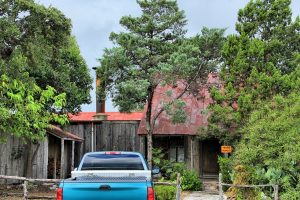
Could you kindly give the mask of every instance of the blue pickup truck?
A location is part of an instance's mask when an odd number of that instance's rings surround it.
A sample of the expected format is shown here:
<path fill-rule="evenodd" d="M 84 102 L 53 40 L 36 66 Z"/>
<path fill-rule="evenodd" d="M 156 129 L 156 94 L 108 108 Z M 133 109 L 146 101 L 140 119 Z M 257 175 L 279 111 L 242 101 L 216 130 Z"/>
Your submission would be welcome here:
<path fill-rule="evenodd" d="M 130 152 L 113 152 L 94 152 L 85 154 L 78 168 L 73 171 L 70 179 L 66 179 L 61 182 L 57 191 L 57 200 L 134 200 L 155 200 L 155 196 L 153 188 L 152 177 L 152 173 L 158 173 L 158 171 L 150 171 L 143 157 L 140 153 Z"/>

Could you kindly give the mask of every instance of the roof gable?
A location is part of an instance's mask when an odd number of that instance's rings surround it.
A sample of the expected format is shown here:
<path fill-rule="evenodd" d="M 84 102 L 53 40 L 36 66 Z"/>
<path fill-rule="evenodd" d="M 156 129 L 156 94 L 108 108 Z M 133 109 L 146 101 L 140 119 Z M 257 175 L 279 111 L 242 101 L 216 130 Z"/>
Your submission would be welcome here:
<path fill-rule="evenodd" d="M 190 93 L 184 94 L 181 99 L 187 104 L 184 109 L 187 115 L 186 123 L 173 124 L 169 116 L 164 112 L 160 114 L 156 121 L 154 129 L 154 135 L 196 135 L 199 127 L 203 126 L 207 126 L 208 122 L 208 114 L 207 109 L 212 100 L 209 93 L 209 85 L 219 85 L 219 81 L 220 82 L 215 74 L 210 74 L 207 82 L 206 86 L 200 89 L 199 95 L 194 95 Z M 170 86 L 162 87 L 163 86 L 158 86 L 155 91 L 153 99 L 152 116 L 155 116 L 162 106 L 162 101 L 170 101 L 180 94 L 184 88 L 184 84 L 179 83 L 176 89 L 172 88 L 173 93 L 171 98 L 166 95 L 166 93 L 170 88 Z M 146 134 L 146 128 L 145 111 L 141 122 L 138 130 L 138 134 Z"/>

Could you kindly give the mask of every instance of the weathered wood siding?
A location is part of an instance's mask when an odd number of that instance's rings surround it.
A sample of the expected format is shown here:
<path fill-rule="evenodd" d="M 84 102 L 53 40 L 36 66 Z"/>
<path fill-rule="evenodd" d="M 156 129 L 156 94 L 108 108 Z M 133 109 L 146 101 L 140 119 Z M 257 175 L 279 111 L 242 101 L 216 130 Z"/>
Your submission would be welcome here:
<path fill-rule="evenodd" d="M 137 133 L 139 122 L 137 121 L 102 121 L 100 122 L 93 123 L 94 129 L 94 139 L 93 137 L 95 151 L 135 151 L 143 153 L 145 148 L 144 143 L 144 137 L 140 137 Z M 64 129 L 73 133 L 84 139 L 84 141 L 80 144 L 75 144 L 75 167 L 77 167 L 84 153 L 90 152 L 92 149 L 92 123 L 82 122 L 84 123 L 73 123 L 66 127 Z"/>
<path fill-rule="evenodd" d="M 200 177 L 200 149 L 199 145 L 200 145 L 199 139 L 198 139 L 194 136 L 186 136 L 184 137 L 185 155 L 185 162 L 188 168 L 191 169 L 195 170 Z"/>
<path fill-rule="evenodd" d="M 137 133 L 138 127 L 138 123 L 134 121 L 130 122 L 114 121 L 104 121 L 104 122 L 96 126 L 97 135 L 96 136 L 96 150 L 99 151 L 137 151 L 143 153 L 144 153 L 142 148 L 141 148 L 139 135 L 138 137 Z"/>
<path fill-rule="evenodd" d="M 0 174 L 4 175 L 19 176 L 24 176 L 24 166 L 25 160 L 24 155 L 24 151 L 26 151 L 24 143 L 19 139 L 15 137 L 8 137 L 6 144 L 0 144 L 0 150 L 1 154 L 0 159 Z M 47 178 L 48 153 L 48 140 L 46 137 L 45 140 L 40 142 L 39 149 L 33 162 L 32 170 L 32 174 L 33 178 Z M 32 152 L 33 153 L 37 145 L 33 145 Z"/>
<path fill-rule="evenodd" d="M 66 130 L 80 137 L 85 140 L 81 143 L 77 143 L 76 141 L 75 148 L 75 167 L 78 167 L 78 165 L 81 159 L 86 152 L 90 152 L 91 150 L 91 142 L 92 128 L 92 124 L 90 123 L 77 123 L 75 124 L 71 124 L 68 126 L 64 127 L 64 130 Z"/>
<path fill-rule="evenodd" d="M 35 158 L 33 164 L 32 168 L 32 172 L 33 178 L 47 178 L 47 174 L 48 158 L 48 138 L 44 139 L 46 140 L 40 142 L 40 146 L 38 150 Z M 32 150 L 32 154 L 33 152 L 35 148 L 33 148 Z"/>

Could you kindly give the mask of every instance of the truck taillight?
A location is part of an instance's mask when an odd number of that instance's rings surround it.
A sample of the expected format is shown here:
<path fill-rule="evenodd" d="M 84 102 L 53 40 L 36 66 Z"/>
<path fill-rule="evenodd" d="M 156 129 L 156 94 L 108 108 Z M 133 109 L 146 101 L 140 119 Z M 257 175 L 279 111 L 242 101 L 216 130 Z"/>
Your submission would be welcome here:
<path fill-rule="evenodd" d="M 148 191 L 148 196 L 147 200 L 155 200 L 154 197 L 154 191 L 152 187 L 148 187 L 147 193 Z"/>
<path fill-rule="evenodd" d="M 56 200 L 63 200 L 63 189 L 62 188 L 59 188 L 57 189 Z"/>
<path fill-rule="evenodd" d="M 110 155 L 117 155 L 122 153 L 120 152 L 115 152 L 111 151 L 109 152 L 105 152 L 105 154 Z"/>

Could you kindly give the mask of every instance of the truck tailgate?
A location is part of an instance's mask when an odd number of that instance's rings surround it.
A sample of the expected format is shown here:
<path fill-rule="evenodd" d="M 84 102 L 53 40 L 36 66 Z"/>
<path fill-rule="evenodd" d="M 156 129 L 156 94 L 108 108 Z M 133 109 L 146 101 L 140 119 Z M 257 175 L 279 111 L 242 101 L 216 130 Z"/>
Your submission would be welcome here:
<path fill-rule="evenodd" d="M 66 180 L 63 184 L 63 199 L 66 200 L 100 200 L 98 199 L 105 200 L 147 200 L 147 190 L 148 184 L 145 177 L 135 177 L 113 178 L 109 178 L 105 177 L 105 178 L 90 179 L 88 178 L 81 178 L 78 180 L 69 180 L 71 181 Z"/>

